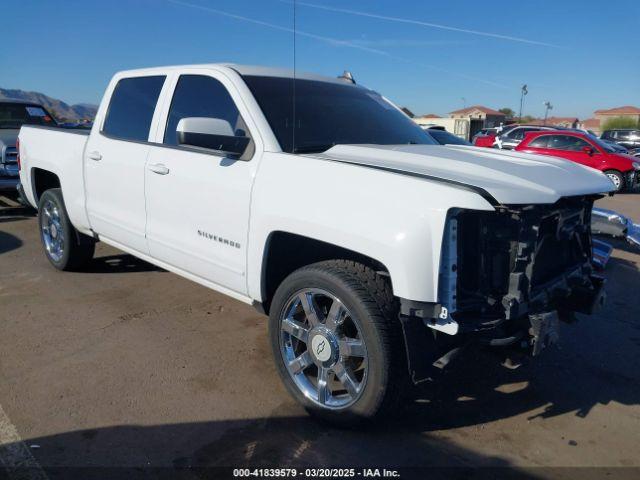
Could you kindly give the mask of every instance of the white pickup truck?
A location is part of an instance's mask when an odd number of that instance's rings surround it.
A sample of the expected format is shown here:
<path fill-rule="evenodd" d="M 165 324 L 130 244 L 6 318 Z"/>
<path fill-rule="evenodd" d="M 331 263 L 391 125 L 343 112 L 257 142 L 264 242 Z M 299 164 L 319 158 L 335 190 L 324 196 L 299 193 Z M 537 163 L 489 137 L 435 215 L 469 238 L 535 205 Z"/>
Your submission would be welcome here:
<path fill-rule="evenodd" d="M 258 67 L 219 64 L 146 69 L 117 73 L 109 85 L 90 133 L 31 126 L 22 127 L 19 137 L 20 177 L 28 200 L 38 208 L 41 237 L 48 260 L 61 271 L 80 268 L 92 259 L 95 242 L 101 241 L 258 308 L 269 315 L 270 338 L 277 367 L 290 393 L 312 412 L 345 423 L 372 418 L 392 409 L 405 385 L 429 378 L 464 346 L 478 342 L 510 352 L 518 349 L 534 354 L 556 339 L 558 320 L 571 321 L 574 312 L 590 313 L 603 299 L 603 280 L 592 273 L 590 219 L 593 200 L 615 188 L 603 173 L 561 159 L 466 146 L 439 146 L 384 96 L 350 81 Z"/>

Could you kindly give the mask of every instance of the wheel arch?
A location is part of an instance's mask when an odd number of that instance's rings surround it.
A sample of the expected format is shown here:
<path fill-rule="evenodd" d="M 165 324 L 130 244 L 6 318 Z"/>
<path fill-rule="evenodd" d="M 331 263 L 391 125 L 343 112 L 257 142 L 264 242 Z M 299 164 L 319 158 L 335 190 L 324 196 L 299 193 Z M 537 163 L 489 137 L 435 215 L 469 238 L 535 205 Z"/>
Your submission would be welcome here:
<path fill-rule="evenodd" d="M 261 306 L 265 313 L 268 314 L 272 298 L 277 288 L 284 279 L 290 274 L 301 267 L 326 260 L 350 260 L 365 264 L 377 272 L 390 277 L 388 268 L 380 261 L 362 253 L 331 243 L 298 234 L 278 230 L 270 233 L 266 239 L 260 276 L 260 288 L 262 301 Z M 393 286 L 390 278 L 392 290 Z"/>
<path fill-rule="evenodd" d="M 31 170 L 31 184 L 34 199 L 37 206 L 43 193 L 47 190 L 54 188 L 61 188 L 61 182 L 59 176 L 54 172 L 44 169 L 33 167 Z"/>

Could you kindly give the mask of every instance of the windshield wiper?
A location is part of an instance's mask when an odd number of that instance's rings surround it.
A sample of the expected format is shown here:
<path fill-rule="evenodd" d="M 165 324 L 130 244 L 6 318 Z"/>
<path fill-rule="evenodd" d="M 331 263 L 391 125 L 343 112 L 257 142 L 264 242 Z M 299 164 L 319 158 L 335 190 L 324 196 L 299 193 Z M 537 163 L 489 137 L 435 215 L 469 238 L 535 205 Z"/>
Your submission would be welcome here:
<path fill-rule="evenodd" d="M 335 146 L 335 142 L 331 144 L 317 145 L 307 145 L 297 146 L 293 149 L 293 153 L 312 153 L 323 152 Z"/>

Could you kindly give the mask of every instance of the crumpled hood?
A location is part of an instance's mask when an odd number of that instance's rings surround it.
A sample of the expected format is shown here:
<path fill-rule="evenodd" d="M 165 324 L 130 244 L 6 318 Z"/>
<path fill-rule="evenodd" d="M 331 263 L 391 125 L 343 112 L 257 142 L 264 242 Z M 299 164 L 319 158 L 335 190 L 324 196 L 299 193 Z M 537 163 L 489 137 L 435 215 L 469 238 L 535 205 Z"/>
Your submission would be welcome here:
<path fill-rule="evenodd" d="M 16 140 L 18 137 L 19 129 L 0 129 L 0 146 L 4 145 L 12 147 L 15 146 Z"/>
<path fill-rule="evenodd" d="M 469 146 L 401 145 L 337 145 L 322 153 L 314 156 L 342 162 L 381 168 L 425 176 L 426 179 L 438 179 L 464 185 L 485 191 L 500 204 L 531 204 L 554 203 L 562 197 L 611 192 L 614 188 L 612 182 L 601 172 L 570 161 L 554 157 L 529 154 L 519 152 Z"/>

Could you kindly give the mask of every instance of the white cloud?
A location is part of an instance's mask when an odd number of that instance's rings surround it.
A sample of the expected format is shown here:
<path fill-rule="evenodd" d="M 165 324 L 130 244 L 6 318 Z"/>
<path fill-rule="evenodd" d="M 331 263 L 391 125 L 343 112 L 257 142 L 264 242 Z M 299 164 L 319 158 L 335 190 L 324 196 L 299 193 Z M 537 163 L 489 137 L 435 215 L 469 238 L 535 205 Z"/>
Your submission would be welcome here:
<path fill-rule="evenodd" d="M 393 22 L 420 26 L 469 34 L 534 45 L 550 47 L 559 47 L 555 45 L 540 41 L 500 34 L 456 27 L 452 26 L 398 17 L 389 16 L 353 10 L 297 1 L 296 5 L 339 13 L 364 17 Z M 283 2 L 291 4 L 291 0 L 279 0 Z"/>

